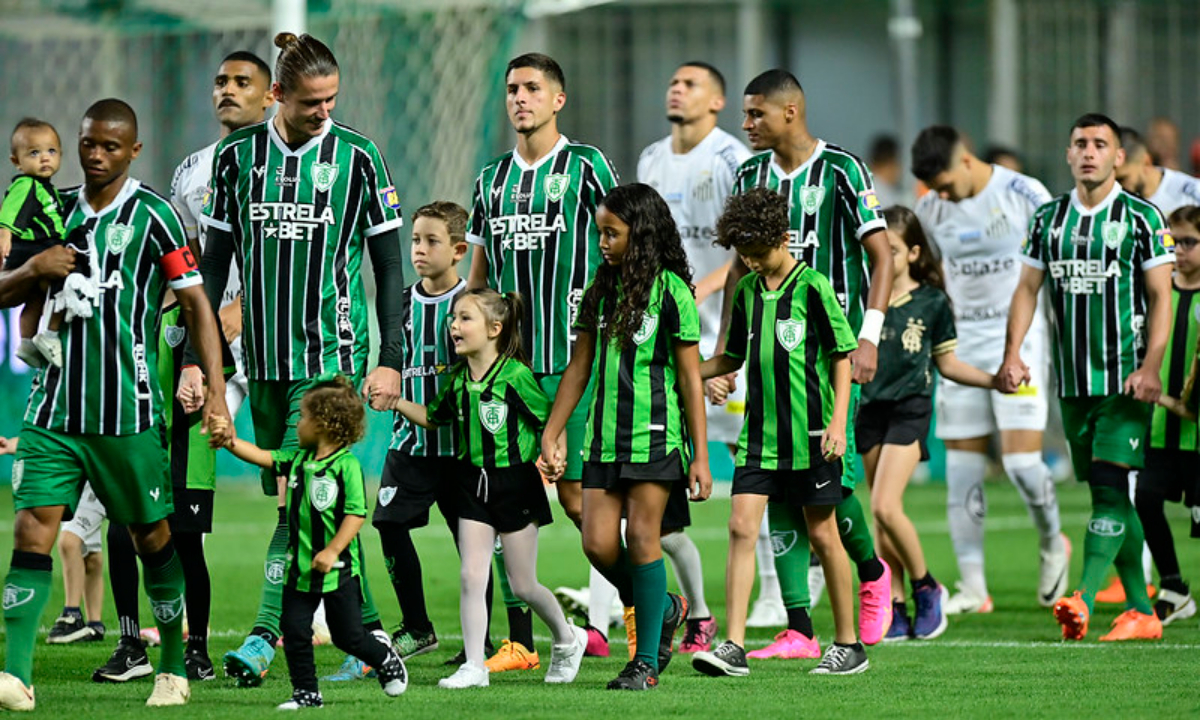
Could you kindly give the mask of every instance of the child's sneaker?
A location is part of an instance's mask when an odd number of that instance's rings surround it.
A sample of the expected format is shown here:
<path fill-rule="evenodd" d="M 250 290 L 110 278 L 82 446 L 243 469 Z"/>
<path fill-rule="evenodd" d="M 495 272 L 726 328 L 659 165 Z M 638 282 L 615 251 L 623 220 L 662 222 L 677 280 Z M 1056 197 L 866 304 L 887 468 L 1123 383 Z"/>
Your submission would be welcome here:
<path fill-rule="evenodd" d="M 515 642 L 505 639 L 501 647 L 496 653 L 486 660 L 485 665 L 489 672 L 500 672 L 520 670 L 532 670 L 540 668 L 540 660 L 536 651 L 532 651 L 519 642 Z"/>
<path fill-rule="evenodd" d="M 585 654 L 586 657 L 609 657 L 610 651 L 608 640 L 604 633 L 593 626 L 588 625 L 584 628 L 588 638 Z"/>
<path fill-rule="evenodd" d="M 1082 640 L 1086 635 L 1088 629 L 1090 614 L 1080 592 L 1076 591 L 1070 596 L 1065 596 L 1056 601 L 1053 611 L 1055 619 L 1061 626 L 1063 640 Z"/>
<path fill-rule="evenodd" d="M 439 680 L 438 687 L 449 689 L 462 689 L 472 687 L 489 687 L 489 671 L 487 667 L 481 667 L 468 661 L 461 664 L 454 674 L 446 678 Z"/>
<path fill-rule="evenodd" d="M 710 650 L 714 639 L 718 631 L 717 621 L 712 617 L 687 620 L 683 637 L 680 644 L 678 652 L 682 654 L 693 654 L 697 652 Z"/>
<path fill-rule="evenodd" d="M 51 365 L 61 368 L 63 364 L 63 354 L 61 341 L 56 335 L 52 336 L 44 332 L 34 336 L 32 343 L 46 360 Z"/>
<path fill-rule="evenodd" d="M 747 653 L 747 658 L 760 659 L 778 658 L 785 659 L 809 659 L 821 657 L 819 644 L 814 638 L 810 638 L 797 631 L 790 629 L 786 629 L 775 636 L 774 642 L 762 649 Z"/>
<path fill-rule="evenodd" d="M 47 359 L 40 351 L 31 339 L 22 339 L 19 344 L 15 354 L 23 362 L 31 368 L 39 369 L 47 366 Z"/>
<path fill-rule="evenodd" d="M 941 635 L 947 627 L 947 618 L 942 609 L 948 598 L 948 593 L 945 587 L 939 583 L 932 587 L 924 587 L 917 589 L 913 592 L 913 599 L 916 606 L 913 627 L 915 637 L 919 639 L 932 639 Z"/>
<path fill-rule="evenodd" d="M 726 640 L 711 652 L 703 651 L 695 653 L 692 660 L 693 668 L 702 673 L 712 676 L 744 676 L 749 674 L 749 670 L 744 649 L 731 640 Z"/>
<path fill-rule="evenodd" d="M 277 706 L 277 710 L 297 710 L 305 708 L 319 708 L 323 707 L 323 700 L 319 691 L 315 692 L 297 689 L 293 691 L 291 699 Z"/>
<path fill-rule="evenodd" d="M 389 697 L 395 697 L 404 693 L 407 688 L 408 682 L 407 671 L 402 659 L 395 649 L 389 647 L 387 657 L 377 671 L 377 677 L 382 688 Z"/>
<path fill-rule="evenodd" d="M 859 592 L 859 633 L 862 643 L 866 645 L 875 645 L 883 639 L 892 621 L 891 570 L 887 563 L 880 558 L 879 561 L 883 567 L 883 574 L 874 581 L 861 582 Z"/>
<path fill-rule="evenodd" d="M 555 684 L 563 684 L 573 682 L 578 673 L 588 642 L 588 633 L 582 628 L 572 626 L 573 639 L 570 643 L 563 645 L 552 644 L 550 668 L 545 677 L 545 682 Z"/>
<path fill-rule="evenodd" d="M 1103 642 L 1131 640 L 1157 640 L 1162 638 L 1162 631 L 1163 625 L 1155 613 L 1143 614 L 1131 608 L 1118 616 L 1112 623 L 1110 632 L 1098 639 Z"/>
<path fill-rule="evenodd" d="M 658 673 L 663 672 L 669 664 L 672 656 L 674 635 L 687 619 L 689 606 L 687 599 L 682 596 L 672 593 L 668 593 L 669 605 L 664 615 L 657 658 L 658 668 Z"/>
<path fill-rule="evenodd" d="M 610 690 L 647 690 L 654 689 L 658 684 L 658 673 L 644 661 L 635 658 L 629 662 L 616 678 L 608 683 L 606 687 Z"/>
<path fill-rule="evenodd" d="M 861 642 L 853 645 L 843 645 L 835 643 L 828 648 L 824 657 L 817 667 L 811 670 L 809 674 L 828 674 L 833 675 L 856 674 L 865 671 L 869 666 L 869 662 Z"/>
<path fill-rule="evenodd" d="M 402 625 L 391 637 L 391 643 L 401 658 L 405 659 L 437 650 L 439 646 L 436 634 L 431 627 L 428 631 L 411 630 Z"/>
<path fill-rule="evenodd" d="M 908 615 L 898 607 L 900 603 L 893 601 L 893 612 L 891 625 L 883 640 L 886 643 L 906 641 L 915 638 L 911 621 Z"/>

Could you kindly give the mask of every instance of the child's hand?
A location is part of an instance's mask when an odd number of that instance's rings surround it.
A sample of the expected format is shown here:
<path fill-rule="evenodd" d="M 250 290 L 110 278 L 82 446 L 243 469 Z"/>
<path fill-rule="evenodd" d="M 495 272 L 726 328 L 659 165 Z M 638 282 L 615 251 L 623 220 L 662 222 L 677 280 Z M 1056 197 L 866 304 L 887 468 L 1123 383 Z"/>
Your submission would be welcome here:
<path fill-rule="evenodd" d="M 0 261 L 1 261 L 9 256 L 11 249 L 11 233 L 4 229 L 0 229 Z"/>
<path fill-rule="evenodd" d="M 836 460 L 844 456 L 847 446 L 845 427 L 834 423 L 831 423 L 822 434 L 821 443 L 821 447 L 824 458 L 828 461 Z"/>
<path fill-rule="evenodd" d="M 548 433 L 543 433 L 541 442 L 543 451 L 537 461 L 537 467 L 547 482 L 553 483 L 558 481 L 565 471 L 565 431 L 556 438 L 551 438 Z"/>
<path fill-rule="evenodd" d="M 707 500 L 711 496 L 713 485 L 710 469 L 707 462 L 694 460 L 691 464 L 689 470 L 689 500 L 695 502 Z"/>
<path fill-rule="evenodd" d="M 8 438 L 0 437 L 0 456 L 5 455 L 10 455 L 15 454 L 19 443 L 19 438 Z"/>
<path fill-rule="evenodd" d="M 312 568 L 317 571 L 326 574 L 339 565 L 338 556 L 330 548 L 325 548 L 316 554 L 313 559 Z"/>
<path fill-rule="evenodd" d="M 719 376 L 705 381 L 705 386 L 706 394 L 711 404 L 718 406 L 723 405 L 726 401 L 728 396 L 733 390 L 732 385 L 729 379 L 732 376 Z"/>

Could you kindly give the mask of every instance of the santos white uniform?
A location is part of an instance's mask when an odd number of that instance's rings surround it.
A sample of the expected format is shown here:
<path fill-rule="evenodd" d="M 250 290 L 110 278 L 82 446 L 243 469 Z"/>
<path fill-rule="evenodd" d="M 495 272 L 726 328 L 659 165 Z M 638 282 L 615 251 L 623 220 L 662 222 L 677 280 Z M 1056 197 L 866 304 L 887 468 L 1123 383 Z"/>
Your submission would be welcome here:
<path fill-rule="evenodd" d="M 1164 216 L 1168 216 L 1179 207 L 1188 206 L 1200 206 L 1200 180 L 1185 173 L 1167 168 L 1158 168 L 1163 174 L 1161 183 L 1156 191 L 1148 200 L 1162 212 Z"/>
<path fill-rule="evenodd" d="M 733 253 L 713 244 L 716 239 L 716 223 L 732 190 L 738 167 L 752 154 L 739 140 L 719 128 L 715 128 L 687 154 L 673 153 L 669 136 L 648 146 L 641 154 L 637 168 L 637 181 L 653 186 L 666 201 L 677 224 L 687 256 L 693 270 L 693 282 L 697 282 L 731 260 Z M 723 406 L 708 406 L 708 434 L 711 441 L 735 444 L 741 429 L 744 406 L 744 387 L 740 383 L 738 389 Z M 699 349 L 702 357 L 711 357 L 716 346 L 721 313 L 722 292 L 715 292 L 698 306 L 701 331 Z"/>
<path fill-rule="evenodd" d="M 205 246 L 205 229 L 199 221 L 206 196 L 209 191 L 214 153 L 217 142 L 193 153 L 183 160 L 175 170 L 171 186 L 170 200 L 182 219 L 188 239 L 197 238 L 202 252 Z M 247 381 L 243 371 L 241 339 L 240 335 L 229 345 L 238 371 L 227 383 L 226 400 L 231 416 L 235 416 L 248 393 Z M 234 260 L 221 301 L 222 309 L 236 300 L 241 290 L 240 274 Z"/>

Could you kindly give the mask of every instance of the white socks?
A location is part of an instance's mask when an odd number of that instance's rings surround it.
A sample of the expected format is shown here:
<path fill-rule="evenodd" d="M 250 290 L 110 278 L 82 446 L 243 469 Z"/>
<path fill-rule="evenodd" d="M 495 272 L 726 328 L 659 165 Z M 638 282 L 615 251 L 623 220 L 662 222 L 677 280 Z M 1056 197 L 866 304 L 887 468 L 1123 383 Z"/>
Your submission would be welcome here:
<path fill-rule="evenodd" d="M 662 549 L 671 562 L 682 593 L 689 603 L 689 618 L 704 618 L 711 617 L 711 613 L 706 603 L 703 582 L 703 573 L 700 555 L 697 547 L 685 531 L 679 530 L 661 538 Z"/>
<path fill-rule="evenodd" d="M 962 585 L 970 593 L 979 597 L 988 597 L 987 586 L 983 571 L 984 555 L 983 535 L 986 504 L 983 487 L 987 459 L 985 454 L 955 450 L 946 450 L 947 499 L 947 514 L 950 534 L 958 562 Z"/>

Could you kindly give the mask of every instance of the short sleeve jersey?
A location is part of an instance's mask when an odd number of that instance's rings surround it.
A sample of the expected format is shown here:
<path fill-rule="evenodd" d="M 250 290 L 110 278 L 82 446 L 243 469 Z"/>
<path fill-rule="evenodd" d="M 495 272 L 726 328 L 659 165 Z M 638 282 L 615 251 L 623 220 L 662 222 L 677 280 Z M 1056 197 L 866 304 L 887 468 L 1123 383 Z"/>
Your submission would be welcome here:
<path fill-rule="evenodd" d="M 202 283 L 192 252 L 187 247 L 182 223 L 167 199 L 129 177 L 113 201 L 97 213 L 91 208 L 81 188 L 63 192 L 67 236 L 87 236 L 90 276 L 98 292 L 91 318 L 77 317 L 60 329 L 64 360 L 63 368 L 49 365 L 35 375 L 24 422 L 57 432 L 114 435 L 135 434 L 163 421 L 164 397 L 156 371 L 163 298 L 167 288 L 181 289 Z"/>
<path fill-rule="evenodd" d="M 448 378 L 456 360 L 448 329 L 450 313 L 455 298 L 465 287 L 465 280 L 460 280 L 452 289 L 439 295 L 428 295 L 419 281 L 405 290 L 403 317 L 404 332 L 401 337 L 403 362 L 402 377 L 402 396 L 418 404 L 427 405 L 435 399 Z M 415 456 L 440 457 L 453 457 L 458 454 L 452 427 L 446 426 L 433 430 L 427 430 L 410 422 L 401 413 L 395 413 L 392 438 L 389 448 Z"/>
<path fill-rule="evenodd" d="M 1172 306 L 1172 325 L 1161 369 L 1162 394 L 1177 398 L 1181 397 L 1184 385 L 1193 363 L 1200 327 L 1200 290 L 1185 290 L 1174 286 L 1171 298 Z M 1197 421 L 1185 419 L 1156 404 L 1153 412 L 1149 436 L 1150 447 L 1154 449 L 1166 449 L 1192 451 L 1197 451 Z"/>
<path fill-rule="evenodd" d="M 775 161 L 772 152 L 759 154 L 744 163 L 739 170 L 734 191 L 739 194 L 755 187 L 763 187 L 776 191 L 788 200 L 790 217 L 789 250 L 792 255 L 825 276 L 832 284 L 834 293 L 855 332 L 860 329 L 869 291 L 870 275 L 867 256 L 860 241 L 866 234 L 886 228 L 869 170 L 859 158 L 837 146 L 819 140 L 810 158 L 790 173 L 785 173 Z"/>
<path fill-rule="evenodd" d="M 170 198 L 183 223 L 188 239 L 197 238 L 202 253 L 205 247 L 206 236 L 200 220 L 203 214 L 203 206 L 210 189 L 213 159 L 217 143 L 213 143 L 193 153 L 183 160 L 174 172 L 171 187 Z M 241 283 L 236 260 L 232 264 L 221 302 L 222 307 L 234 301 L 241 288 Z"/>
<path fill-rule="evenodd" d="M 1143 271 L 1174 261 L 1174 241 L 1158 208 L 1114 185 L 1110 195 L 1090 210 L 1080 203 L 1075 189 L 1036 210 L 1022 252 L 1022 261 L 1048 274 L 1050 303 L 1055 321 L 1055 356 L 1060 396 L 1065 397 L 1095 397 L 1121 394 L 1125 378 L 1139 367 L 1146 348 L 1146 299 Z"/>
<path fill-rule="evenodd" d="M 732 259 L 733 253 L 713 244 L 716 239 L 716 224 L 732 190 L 739 166 L 751 157 L 751 153 L 738 139 L 719 128 L 714 128 L 704 139 L 687 153 L 677 154 L 673 151 L 670 136 L 652 144 L 643 151 L 637 164 L 637 180 L 656 189 L 666 202 L 676 223 L 696 282 L 718 270 Z M 719 292 L 711 295 L 698 306 L 701 330 L 700 351 L 703 357 L 710 356 L 715 349 L 721 316 L 722 298 Z"/>
<path fill-rule="evenodd" d="M 593 218 L 601 199 L 619 183 L 615 169 L 598 148 L 569 141 L 564 135 L 548 154 L 530 166 L 514 150 L 487 164 L 476 181 L 467 241 L 483 248 L 488 264 L 487 285 L 501 292 L 519 291 L 526 303 L 522 323 L 525 351 L 536 374 L 557 374 L 565 371 L 574 339 L 571 329 L 584 291 L 600 261 L 599 234 Z"/>
<path fill-rule="evenodd" d="M 275 475 L 287 477 L 286 511 L 288 520 L 288 552 L 285 573 L 286 586 L 296 591 L 317 593 L 332 592 L 362 575 L 358 535 L 353 539 L 338 557 L 339 566 L 326 575 L 312 568 L 313 558 L 332 541 L 346 516 L 366 516 L 365 487 L 360 463 L 346 447 L 325 458 L 317 459 L 313 449 L 276 450 L 271 452 Z"/>
<path fill-rule="evenodd" d="M 724 355 L 746 364 L 746 419 L 739 439 L 735 465 L 770 470 L 800 470 L 809 468 L 821 457 L 820 438 L 832 417 L 835 399 L 831 382 L 833 355 L 851 352 L 858 344 L 828 279 L 800 261 L 776 290 L 768 290 L 762 276 L 752 272 L 741 279 L 736 289 Z"/>
<path fill-rule="evenodd" d="M 549 416 L 550 402 L 529 367 L 516 360 L 501 356 L 479 381 L 473 380 L 466 362 L 459 363 L 437 397 L 427 407 L 427 417 L 432 424 L 454 426 L 460 458 L 479 468 L 504 468 L 535 461 L 540 451 L 540 432 Z"/>
<path fill-rule="evenodd" d="M 681 459 L 687 459 L 689 446 L 679 386 L 678 369 L 675 357 L 675 345 L 679 343 L 698 343 L 701 330 L 691 287 L 676 273 L 665 271 L 660 273 L 652 286 L 639 328 L 627 346 L 622 348 L 619 339 L 603 338 L 606 309 L 602 301 L 599 310 L 599 327 L 588 327 L 578 323 L 575 328 L 592 333 L 596 346 L 592 374 L 596 382 L 584 443 L 586 462 L 648 463 L 665 459 L 673 452 L 679 452 Z"/>
<path fill-rule="evenodd" d="M 930 397 L 934 376 L 934 358 L 954 350 L 957 344 L 954 319 L 946 293 L 929 285 L 922 285 L 910 292 L 890 301 L 881 333 L 879 352 L 884 361 L 880 363 L 874 379 L 863 387 L 862 400 L 864 404 L 874 401 L 894 401 L 916 396 Z"/>
<path fill-rule="evenodd" d="M 13 180 L 6 192 L 0 208 L 0 226 L 9 230 L 17 240 L 30 241 L 62 240 L 64 236 L 63 218 L 59 194 L 49 180 L 26 175 L 20 173 Z"/>
<path fill-rule="evenodd" d="M 1184 206 L 1200 206 L 1200 179 L 1191 176 L 1179 171 L 1167 168 L 1158 168 L 1163 174 L 1159 187 L 1148 200 L 1160 210 L 1164 216 L 1168 216 L 1177 209 Z"/>
<path fill-rule="evenodd" d="M 298 380 L 336 371 L 352 376 L 366 368 L 369 347 L 368 310 L 361 274 L 366 239 L 401 227 L 400 203 L 382 155 L 371 140 L 331 119 L 320 133 L 295 150 L 283 142 L 272 121 L 240 129 L 222 140 L 215 151 L 211 185 L 201 222 L 232 234 L 243 287 L 243 343 L 246 376 L 253 380 Z"/>

